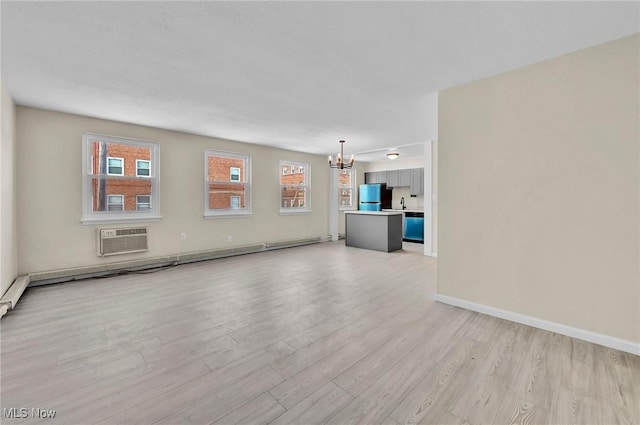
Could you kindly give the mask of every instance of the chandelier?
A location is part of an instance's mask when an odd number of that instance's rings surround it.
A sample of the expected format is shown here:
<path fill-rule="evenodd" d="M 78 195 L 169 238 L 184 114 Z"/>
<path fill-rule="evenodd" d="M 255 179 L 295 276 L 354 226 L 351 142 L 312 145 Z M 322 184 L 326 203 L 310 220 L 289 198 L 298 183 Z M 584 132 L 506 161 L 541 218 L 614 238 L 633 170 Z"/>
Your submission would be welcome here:
<path fill-rule="evenodd" d="M 331 168 L 345 169 L 349 169 L 353 167 L 354 163 L 354 155 L 352 154 L 349 161 L 345 163 L 344 154 L 344 145 L 345 141 L 340 139 L 340 153 L 338 153 L 335 162 L 333 156 L 329 155 L 328 159 L 328 163 Z"/>

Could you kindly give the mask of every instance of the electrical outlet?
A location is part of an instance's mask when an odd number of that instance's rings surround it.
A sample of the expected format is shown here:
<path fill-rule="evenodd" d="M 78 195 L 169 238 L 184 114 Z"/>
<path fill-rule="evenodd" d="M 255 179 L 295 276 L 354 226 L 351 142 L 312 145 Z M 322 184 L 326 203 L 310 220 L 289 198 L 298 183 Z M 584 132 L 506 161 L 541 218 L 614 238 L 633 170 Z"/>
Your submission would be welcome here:
<path fill-rule="evenodd" d="M 187 238 L 186 232 L 182 232 L 180 235 L 180 239 L 182 240 L 186 240 Z"/>
<path fill-rule="evenodd" d="M 232 237 L 233 236 L 229 235 L 227 237 L 227 242 L 232 242 Z"/>

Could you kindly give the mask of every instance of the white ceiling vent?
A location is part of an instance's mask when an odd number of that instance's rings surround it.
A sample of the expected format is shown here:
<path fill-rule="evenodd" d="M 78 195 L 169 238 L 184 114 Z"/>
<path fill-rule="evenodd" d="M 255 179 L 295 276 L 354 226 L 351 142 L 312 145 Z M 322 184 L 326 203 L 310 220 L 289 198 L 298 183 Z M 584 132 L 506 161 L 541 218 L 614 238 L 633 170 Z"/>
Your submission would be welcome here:
<path fill-rule="evenodd" d="M 146 251 L 148 250 L 148 227 L 137 227 L 136 228 L 102 229 L 98 229 L 98 256 L 106 256 Z"/>

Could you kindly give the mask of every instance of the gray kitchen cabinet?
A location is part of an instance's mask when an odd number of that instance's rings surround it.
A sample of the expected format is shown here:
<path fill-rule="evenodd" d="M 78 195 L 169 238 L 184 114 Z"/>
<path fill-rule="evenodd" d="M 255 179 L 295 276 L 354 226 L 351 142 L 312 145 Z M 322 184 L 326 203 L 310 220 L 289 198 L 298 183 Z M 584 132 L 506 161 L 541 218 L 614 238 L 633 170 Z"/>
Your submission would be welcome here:
<path fill-rule="evenodd" d="M 385 183 L 387 182 L 386 171 L 381 171 L 383 172 L 369 172 L 365 173 L 365 184 L 372 184 Z"/>
<path fill-rule="evenodd" d="M 410 195 L 419 196 L 424 195 L 424 168 L 416 168 L 410 170 L 411 183 L 410 186 Z"/>
<path fill-rule="evenodd" d="M 399 170 L 390 170 L 386 172 L 386 183 L 388 188 L 396 187 L 400 186 L 399 181 Z"/>
<path fill-rule="evenodd" d="M 411 170 L 409 169 L 403 169 L 401 170 L 397 170 L 398 174 L 398 182 L 397 186 L 404 187 L 410 187 L 411 185 Z"/>
<path fill-rule="evenodd" d="M 373 184 L 373 173 L 371 172 L 366 172 L 364 175 L 364 183 L 367 184 Z"/>

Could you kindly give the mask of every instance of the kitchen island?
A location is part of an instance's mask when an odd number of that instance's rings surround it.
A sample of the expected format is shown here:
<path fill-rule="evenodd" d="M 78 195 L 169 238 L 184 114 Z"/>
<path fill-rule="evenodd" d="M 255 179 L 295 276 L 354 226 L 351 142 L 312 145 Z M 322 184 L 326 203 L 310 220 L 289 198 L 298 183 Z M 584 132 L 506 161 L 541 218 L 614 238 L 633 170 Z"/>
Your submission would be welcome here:
<path fill-rule="evenodd" d="M 385 252 L 390 252 L 402 249 L 403 225 L 403 216 L 402 212 L 385 211 L 362 211 L 345 211 L 345 245 L 348 246 Z"/>

